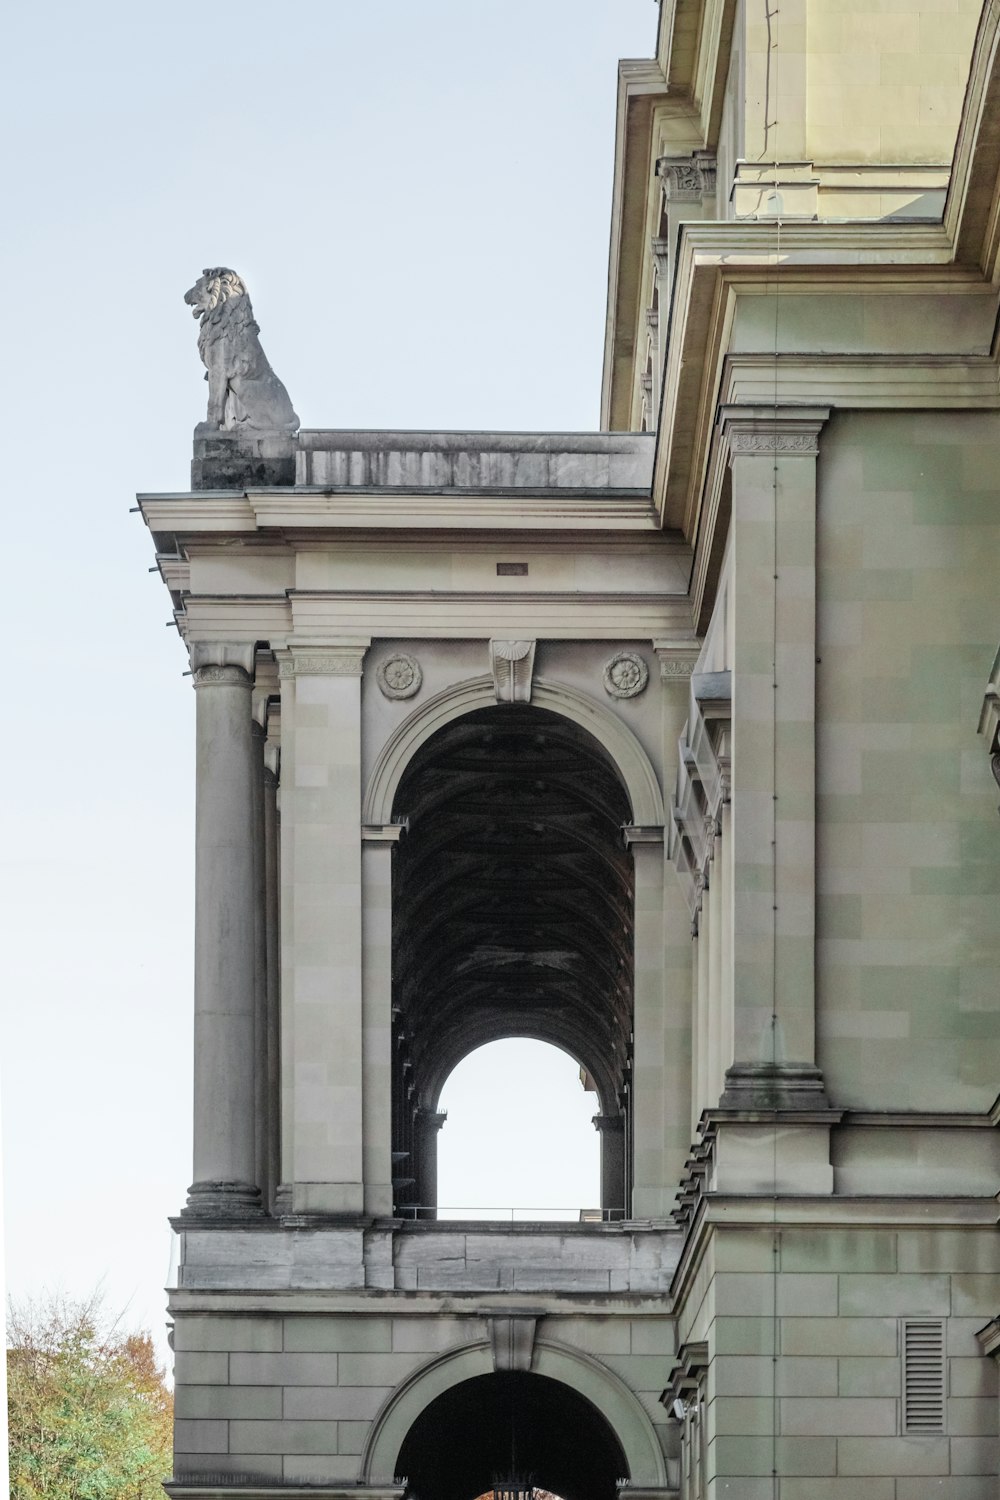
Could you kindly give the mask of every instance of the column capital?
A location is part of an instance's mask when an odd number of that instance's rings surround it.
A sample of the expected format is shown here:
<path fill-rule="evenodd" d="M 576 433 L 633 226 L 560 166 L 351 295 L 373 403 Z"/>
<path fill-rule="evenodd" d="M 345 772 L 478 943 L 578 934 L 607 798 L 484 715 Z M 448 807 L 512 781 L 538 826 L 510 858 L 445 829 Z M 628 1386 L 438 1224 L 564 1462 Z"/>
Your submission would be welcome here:
<path fill-rule="evenodd" d="M 815 458 L 818 454 L 819 435 L 829 416 L 829 408 L 811 407 L 722 406 L 719 415 L 719 424 L 730 465 L 740 457 L 778 456 Z"/>
<path fill-rule="evenodd" d="M 250 678 L 254 673 L 255 653 L 255 643 L 240 642 L 194 641 L 189 643 L 189 655 L 192 672 L 196 677 L 200 670 L 210 666 L 239 668 Z"/>
<path fill-rule="evenodd" d="M 207 663 L 194 669 L 192 675 L 193 686 L 196 690 L 208 686 L 236 686 L 244 689 L 249 693 L 252 688 L 251 676 L 243 667 L 232 664 L 223 664 Z"/>
<path fill-rule="evenodd" d="M 364 658 L 371 641 L 364 639 L 347 642 L 327 643 L 319 645 L 290 645 L 285 649 L 276 651 L 279 677 L 283 679 L 305 676 L 362 676 Z"/>

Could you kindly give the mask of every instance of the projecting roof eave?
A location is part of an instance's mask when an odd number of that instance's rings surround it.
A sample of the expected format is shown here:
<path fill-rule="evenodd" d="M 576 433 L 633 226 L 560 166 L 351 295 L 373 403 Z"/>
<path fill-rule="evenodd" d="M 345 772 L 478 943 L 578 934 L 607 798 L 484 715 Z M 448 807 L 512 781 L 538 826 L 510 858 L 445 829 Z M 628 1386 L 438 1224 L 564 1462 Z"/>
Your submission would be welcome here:
<path fill-rule="evenodd" d="M 628 410 L 622 408 L 622 388 L 627 402 L 639 315 L 640 279 L 647 200 L 648 174 L 652 169 L 653 106 L 667 98 L 667 81 L 656 59 L 626 60 L 619 61 L 614 170 L 608 265 L 608 285 L 601 404 L 601 427 L 606 430 L 621 430 L 628 426 Z"/>
<path fill-rule="evenodd" d="M 642 315 L 640 283 L 650 183 L 655 169 L 659 137 L 665 128 L 681 154 L 717 147 L 735 11 L 735 0 L 661 0 L 655 59 L 625 59 L 619 63 L 618 94 L 601 413 L 601 427 L 616 431 L 628 426 L 632 379 L 632 362 Z M 657 110 L 663 117 L 662 128 L 657 127 Z"/>
<path fill-rule="evenodd" d="M 955 264 L 953 247 L 942 225 L 894 223 L 786 223 L 760 222 L 692 223 L 682 227 L 673 293 L 653 480 L 654 503 L 665 527 L 679 530 L 692 545 L 697 529 L 700 494 L 719 403 L 736 399 L 799 404 L 828 404 L 831 382 L 844 406 L 996 405 L 996 363 L 988 347 L 921 352 L 893 346 L 891 325 L 881 344 L 848 353 L 804 346 L 776 353 L 773 347 L 734 351 L 732 337 L 738 299 L 775 293 L 816 299 L 866 293 L 887 298 L 921 295 L 992 298 L 991 289 L 977 269 Z M 738 394 L 734 388 L 750 365 L 768 368 Z M 871 376 L 881 360 L 890 363 L 894 379 L 877 384 Z M 810 379 L 801 379 L 803 364 L 810 365 Z"/>
<path fill-rule="evenodd" d="M 563 539 L 572 534 L 659 535 L 661 529 L 646 487 L 581 491 L 564 489 L 505 490 L 484 488 L 466 492 L 408 488 L 295 486 L 275 489 L 222 490 L 137 495 L 138 508 L 159 550 L 173 550 L 174 540 L 297 538 L 307 543 L 332 538 L 432 533 L 474 537 L 492 533 L 533 536 L 556 533 Z"/>
<path fill-rule="evenodd" d="M 863 407 L 997 409 L 1000 405 L 997 337 L 980 347 L 922 352 L 876 345 L 852 355 L 800 347 L 793 353 L 734 353 L 730 344 L 737 298 L 783 288 L 815 299 L 858 291 L 901 297 L 914 293 L 984 297 L 1000 284 L 1000 0 L 988 0 L 978 30 L 942 223 L 893 221 L 693 223 L 682 227 L 669 321 L 668 348 L 654 466 L 654 503 L 665 527 L 678 530 L 693 547 L 706 541 L 698 535 L 702 494 L 719 403 L 767 399 L 790 403 Z"/>

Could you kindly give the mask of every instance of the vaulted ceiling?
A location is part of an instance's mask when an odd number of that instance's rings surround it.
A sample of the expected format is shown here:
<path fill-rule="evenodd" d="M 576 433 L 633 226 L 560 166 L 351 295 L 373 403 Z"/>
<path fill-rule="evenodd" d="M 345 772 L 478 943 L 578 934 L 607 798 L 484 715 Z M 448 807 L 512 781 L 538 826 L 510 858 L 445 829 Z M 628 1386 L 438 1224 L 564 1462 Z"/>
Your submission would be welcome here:
<path fill-rule="evenodd" d="M 398 851 L 393 899 L 394 991 L 397 1039 L 404 1039 L 420 1105 L 431 1110 L 450 1071 L 470 1050 L 501 1037 L 532 1036 L 564 1048 L 592 1073 L 605 1111 L 614 1112 L 627 1065 L 632 1007 L 632 869 L 620 832 L 631 816 L 624 788 L 595 740 L 565 718 L 527 705 L 505 705 L 474 712 L 446 726 L 423 747 L 399 786 L 393 815 L 409 818 L 409 831 Z"/>

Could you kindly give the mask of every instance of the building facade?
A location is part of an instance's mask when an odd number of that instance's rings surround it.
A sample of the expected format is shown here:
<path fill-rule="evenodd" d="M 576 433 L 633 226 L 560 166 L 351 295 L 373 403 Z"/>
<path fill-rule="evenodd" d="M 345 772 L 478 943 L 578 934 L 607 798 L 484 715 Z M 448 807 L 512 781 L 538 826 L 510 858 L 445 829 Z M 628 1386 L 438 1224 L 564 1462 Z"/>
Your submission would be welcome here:
<path fill-rule="evenodd" d="M 175 1496 L 370 1495 L 455 1500 L 536 1485 L 567 1499 L 988 1500 L 998 1483 L 1000 1052 L 999 590 L 1000 6 L 971 0 L 793 0 L 778 12 L 725 0 L 662 0 L 655 59 L 621 64 L 601 433 L 581 434 L 301 432 L 269 386 L 267 411 L 208 353 L 213 420 L 197 431 L 191 492 L 139 497 L 190 658 L 197 698 L 195 1162 L 171 1307 L 176 1358 Z M 440 1088 L 474 1046 L 511 1034 L 550 1040 L 577 1059 L 600 1100 L 602 1218 L 576 1225 L 442 1222 L 435 1217 Z"/>

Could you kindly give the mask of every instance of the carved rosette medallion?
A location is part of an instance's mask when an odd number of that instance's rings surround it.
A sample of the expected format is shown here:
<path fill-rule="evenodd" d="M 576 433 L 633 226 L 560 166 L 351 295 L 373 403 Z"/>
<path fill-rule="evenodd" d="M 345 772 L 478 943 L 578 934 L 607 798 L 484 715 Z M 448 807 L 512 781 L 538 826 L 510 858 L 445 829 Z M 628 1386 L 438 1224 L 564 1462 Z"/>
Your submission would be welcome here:
<path fill-rule="evenodd" d="M 606 692 L 611 696 L 618 699 L 628 699 L 640 695 L 647 686 L 649 674 L 647 665 L 641 656 L 632 651 L 621 651 L 611 658 L 604 669 L 603 680 Z"/>
<path fill-rule="evenodd" d="M 379 689 L 386 698 L 396 700 L 411 698 L 418 692 L 422 684 L 422 670 L 418 662 L 413 656 L 406 653 L 396 653 L 382 661 L 376 671 L 376 679 Z"/>

